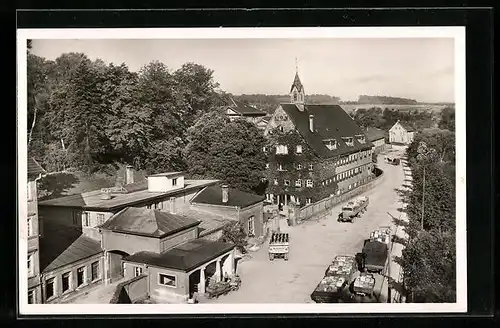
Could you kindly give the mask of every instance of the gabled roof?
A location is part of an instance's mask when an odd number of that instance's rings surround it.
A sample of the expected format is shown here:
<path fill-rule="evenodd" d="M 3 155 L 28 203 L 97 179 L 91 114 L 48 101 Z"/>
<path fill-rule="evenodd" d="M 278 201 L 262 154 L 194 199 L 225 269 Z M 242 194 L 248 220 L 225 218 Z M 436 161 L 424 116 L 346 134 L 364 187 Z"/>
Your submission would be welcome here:
<path fill-rule="evenodd" d="M 50 228 L 50 220 L 43 220 L 47 228 L 44 232 L 44 236 L 40 240 L 40 272 L 49 272 L 64 266 L 92 256 L 102 252 L 100 242 L 83 235 L 78 229 L 60 226 L 58 229 L 54 227 Z"/>
<path fill-rule="evenodd" d="M 197 203 L 214 205 L 227 206 L 236 206 L 242 208 L 255 204 L 264 200 L 266 196 L 261 196 L 231 188 L 228 188 L 228 201 L 225 203 L 222 202 L 222 191 L 221 187 L 217 185 L 213 185 L 205 188 L 192 199 L 190 203 Z"/>
<path fill-rule="evenodd" d="M 380 129 L 371 127 L 368 127 L 365 131 L 366 136 L 369 141 L 374 141 L 382 139 L 385 139 L 386 133 L 386 132 Z"/>
<path fill-rule="evenodd" d="M 36 178 L 41 174 L 47 173 L 46 172 L 41 166 L 34 158 L 30 157 L 28 157 L 27 165 L 28 175 L 28 179 L 31 180 Z"/>
<path fill-rule="evenodd" d="M 99 227 L 103 229 L 112 231 L 160 238 L 199 225 L 201 221 L 196 220 L 183 216 L 173 214 L 157 210 L 151 209 L 129 207 L 114 215 L 114 216 Z"/>
<path fill-rule="evenodd" d="M 298 72 L 296 72 L 294 80 L 290 90 L 290 92 L 292 91 L 295 86 L 300 93 L 303 89 L 303 86 L 301 82 L 299 77 Z"/>
<path fill-rule="evenodd" d="M 364 143 L 359 143 L 355 136 L 358 135 L 365 135 L 361 129 L 347 113 L 338 105 L 305 105 L 303 111 L 299 110 L 295 104 L 281 104 L 281 106 L 287 114 L 297 130 L 316 154 L 318 156 L 322 158 L 329 158 L 371 148 L 374 145 L 368 140 Z M 322 140 L 335 139 L 337 143 L 337 149 L 329 150 Z M 348 146 L 341 137 L 353 137 L 353 146 Z M 314 115 L 313 122 L 314 132 L 309 131 L 309 115 Z"/>
<path fill-rule="evenodd" d="M 139 252 L 125 258 L 123 260 L 138 263 L 142 263 L 159 267 L 180 270 L 187 272 L 200 266 L 227 252 L 231 251 L 235 246 L 232 244 L 220 242 L 212 242 L 201 239 L 196 239 L 178 246 L 164 253 L 144 252 Z"/>
<path fill-rule="evenodd" d="M 407 123 L 403 122 L 402 122 L 398 120 L 393 126 L 393 127 L 397 124 L 401 125 L 407 132 L 414 132 L 415 130 L 414 128 Z M 392 127 L 391 128 L 392 130 Z"/>
<path fill-rule="evenodd" d="M 245 103 L 237 101 L 231 98 L 231 100 L 232 104 L 226 107 L 242 115 L 261 116 L 266 116 L 267 114 L 266 112 L 259 110 L 256 108 L 245 104 Z"/>

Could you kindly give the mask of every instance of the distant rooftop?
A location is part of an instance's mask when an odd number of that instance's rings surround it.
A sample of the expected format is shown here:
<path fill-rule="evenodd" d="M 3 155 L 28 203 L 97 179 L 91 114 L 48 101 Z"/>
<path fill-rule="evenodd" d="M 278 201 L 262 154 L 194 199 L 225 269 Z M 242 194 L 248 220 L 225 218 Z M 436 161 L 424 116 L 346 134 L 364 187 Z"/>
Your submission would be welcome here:
<path fill-rule="evenodd" d="M 130 188 L 127 193 L 113 194 L 111 199 L 105 200 L 101 199 L 102 194 L 100 190 L 93 191 L 42 201 L 37 204 L 40 206 L 48 206 L 67 207 L 91 210 L 96 210 L 109 211 L 120 210 L 126 207 L 132 206 L 140 203 L 146 201 L 165 198 L 167 196 L 171 195 L 173 196 L 179 193 L 196 190 L 219 182 L 219 180 L 186 180 L 184 188 L 179 188 L 164 192 L 149 192 L 147 189 L 147 181 L 140 182 L 132 185 L 123 186 L 126 190 Z"/>
<path fill-rule="evenodd" d="M 239 101 L 235 101 L 235 100 L 231 98 L 231 104 L 227 107 L 241 115 L 260 116 L 265 116 L 268 114 L 267 113 L 256 108 Z"/>
<path fill-rule="evenodd" d="M 386 132 L 380 129 L 371 127 L 368 127 L 365 132 L 366 135 L 368 140 L 372 142 L 377 140 L 384 139 L 386 135 Z"/>
<path fill-rule="evenodd" d="M 173 177 L 180 176 L 185 174 L 185 173 L 180 171 L 178 172 L 173 172 L 161 173 L 150 175 L 148 176 L 155 177 L 161 177 L 159 176 L 166 177 Z"/>
<path fill-rule="evenodd" d="M 213 185 L 204 189 L 197 195 L 193 198 L 191 202 L 194 203 L 227 206 L 237 206 L 243 208 L 255 204 L 264 200 L 266 196 L 261 196 L 246 192 L 241 191 L 237 189 L 231 188 L 228 189 L 228 200 L 226 203 L 222 202 L 222 191 L 221 187 L 217 185 Z"/>

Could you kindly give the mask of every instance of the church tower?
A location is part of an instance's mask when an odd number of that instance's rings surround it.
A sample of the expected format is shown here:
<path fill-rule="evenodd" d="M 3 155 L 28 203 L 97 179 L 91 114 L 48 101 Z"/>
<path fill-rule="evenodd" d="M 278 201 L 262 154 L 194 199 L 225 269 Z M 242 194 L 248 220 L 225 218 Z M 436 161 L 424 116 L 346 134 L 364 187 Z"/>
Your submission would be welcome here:
<path fill-rule="evenodd" d="M 304 109 L 305 99 L 305 95 L 304 88 L 300 80 L 298 73 L 298 68 L 296 64 L 296 72 L 294 80 L 290 90 L 290 102 L 294 104 L 296 104 L 300 111 Z"/>

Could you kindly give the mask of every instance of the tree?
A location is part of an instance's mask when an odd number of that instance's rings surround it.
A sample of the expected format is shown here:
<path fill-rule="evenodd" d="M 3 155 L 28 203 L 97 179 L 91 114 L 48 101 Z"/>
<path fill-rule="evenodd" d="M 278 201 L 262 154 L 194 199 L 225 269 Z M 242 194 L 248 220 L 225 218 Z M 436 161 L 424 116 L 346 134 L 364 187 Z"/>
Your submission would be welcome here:
<path fill-rule="evenodd" d="M 239 251 L 243 254 L 248 253 L 245 247 L 247 244 L 247 237 L 245 233 L 243 223 L 239 222 L 234 222 L 227 224 L 223 227 L 222 235 L 220 241 L 234 244 Z"/>
<path fill-rule="evenodd" d="M 438 125 L 440 129 L 446 129 L 450 131 L 455 131 L 455 109 L 452 107 L 445 107 L 441 112 L 440 120 Z"/>
<path fill-rule="evenodd" d="M 194 177 L 220 179 L 235 188 L 247 191 L 251 191 L 258 187 L 265 169 L 266 158 L 262 150 L 265 144 L 265 140 L 262 134 L 255 125 L 244 120 L 236 120 L 231 122 L 220 112 L 214 111 L 201 116 L 194 125 L 188 131 L 188 142 L 184 151 L 189 173 Z"/>

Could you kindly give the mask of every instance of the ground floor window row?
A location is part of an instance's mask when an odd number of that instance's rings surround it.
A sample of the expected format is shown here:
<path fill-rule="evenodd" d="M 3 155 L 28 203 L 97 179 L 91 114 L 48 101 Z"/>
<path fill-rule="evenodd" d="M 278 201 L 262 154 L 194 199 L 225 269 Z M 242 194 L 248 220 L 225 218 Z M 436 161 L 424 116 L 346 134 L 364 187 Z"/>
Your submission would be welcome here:
<path fill-rule="evenodd" d="M 100 261 L 95 261 L 90 264 L 79 267 L 75 270 L 65 272 L 60 275 L 50 278 L 45 281 L 45 300 L 50 300 L 91 283 L 98 281 L 101 278 Z"/>

